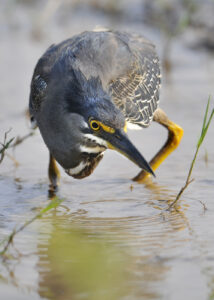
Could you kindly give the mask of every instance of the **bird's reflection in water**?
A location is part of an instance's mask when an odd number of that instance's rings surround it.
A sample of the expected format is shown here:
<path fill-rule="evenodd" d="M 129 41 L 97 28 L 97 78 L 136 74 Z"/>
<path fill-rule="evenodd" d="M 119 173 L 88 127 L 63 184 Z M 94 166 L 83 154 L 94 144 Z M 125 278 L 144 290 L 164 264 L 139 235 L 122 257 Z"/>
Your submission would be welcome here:
<path fill-rule="evenodd" d="M 39 260 L 37 265 L 40 277 L 39 286 L 39 295 L 48 299 L 120 299 L 126 295 L 133 299 L 159 299 L 162 291 L 158 288 L 162 284 L 170 271 L 170 267 L 167 263 L 176 253 L 176 248 L 186 241 L 185 231 L 188 225 L 188 221 L 181 209 L 177 211 L 169 212 L 162 210 L 173 198 L 170 191 L 149 181 L 144 185 L 151 191 L 151 199 L 144 202 L 145 215 L 112 217 L 92 216 L 87 209 L 88 205 L 102 205 L 101 200 L 97 200 L 92 203 L 87 202 L 83 203 L 82 208 L 70 213 L 65 201 L 62 207 L 58 210 L 41 220 L 41 228 L 45 228 L 47 222 L 50 226 L 45 239 L 39 234 L 38 253 Z M 145 211 L 153 209 L 153 213 L 147 216 Z M 183 231 L 182 236 L 176 233 Z M 105 200 L 110 202 L 113 200 Z"/>
<path fill-rule="evenodd" d="M 111 239 L 109 241 L 109 234 L 94 233 L 94 230 L 78 229 L 68 224 L 61 226 L 55 220 L 52 227 L 48 240 L 42 241 L 38 244 L 38 253 L 39 261 L 37 265 L 40 279 L 39 284 L 39 295 L 48 299 L 116 299 L 120 299 L 127 295 L 141 299 L 146 296 L 150 299 L 158 298 L 158 294 L 150 287 L 145 283 L 152 283 L 154 281 L 160 281 L 164 274 L 166 267 L 162 266 L 161 262 L 157 264 L 151 261 L 152 268 L 148 267 L 148 263 L 143 262 L 139 256 L 133 256 L 127 253 L 127 249 L 123 248 L 121 242 L 117 243 Z M 133 239 L 128 236 L 128 239 Z M 124 232 L 123 239 L 125 239 Z"/>
<path fill-rule="evenodd" d="M 50 299 L 106 299 L 121 299 L 125 295 L 132 299 L 159 299 L 163 296 L 160 288 L 170 274 L 170 266 L 168 262 L 174 257 L 179 254 L 179 250 L 185 246 L 186 241 L 189 237 L 185 232 L 191 230 L 183 208 L 176 211 L 164 211 L 169 201 L 174 199 L 172 191 L 155 183 L 147 182 L 144 186 L 134 185 L 132 192 L 128 193 L 125 199 L 118 196 L 114 199 L 105 198 L 105 194 L 93 201 L 84 201 L 80 198 L 76 203 L 69 198 L 64 201 L 57 209 L 51 211 L 41 219 L 37 220 L 29 233 L 37 237 L 37 253 L 30 253 L 27 246 L 24 253 L 29 254 L 27 258 L 23 255 L 19 256 L 16 264 L 10 264 L 2 265 L 1 277 L 9 280 L 12 285 L 25 290 L 25 284 L 16 275 L 18 269 L 30 271 L 25 265 L 25 258 L 30 264 L 38 259 L 36 266 L 39 281 L 38 292 L 41 296 Z M 139 201 L 139 194 L 143 191 L 143 196 Z M 35 274 L 35 264 L 32 269 Z"/>
<path fill-rule="evenodd" d="M 37 266 L 40 276 L 39 293 L 42 298 L 51 299 L 87 299 L 91 300 L 106 299 L 119 299 L 124 293 L 126 289 L 124 284 L 126 275 L 123 273 L 125 266 L 128 266 L 129 262 L 127 258 L 125 260 L 125 254 L 112 244 L 109 244 L 107 239 L 104 236 L 94 235 L 92 239 L 90 230 L 80 229 L 73 225 L 60 215 L 58 219 L 56 215 L 45 220 L 52 223 L 52 228 L 49 234 L 49 238 L 44 243 L 42 239 L 38 245 L 38 253 L 39 261 Z"/>

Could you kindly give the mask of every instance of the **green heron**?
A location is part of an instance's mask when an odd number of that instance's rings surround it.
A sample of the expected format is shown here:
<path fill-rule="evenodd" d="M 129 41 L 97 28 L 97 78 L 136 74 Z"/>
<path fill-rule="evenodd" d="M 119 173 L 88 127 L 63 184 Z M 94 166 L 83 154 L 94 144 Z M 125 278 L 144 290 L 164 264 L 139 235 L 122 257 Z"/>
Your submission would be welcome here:
<path fill-rule="evenodd" d="M 155 170 L 161 163 L 178 145 L 182 137 L 183 129 L 168 119 L 166 115 L 158 106 L 159 101 L 160 75 L 159 61 L 153 44 L 142 36 L 123 32 L 107 30 L 84 32 L 49 48 L 39 60 L 35 68 L 31 84 L 31 88 L 29 108 L 32 122 L 34 126 L 38 125 L 42 136 L 50 152 L 49 170 L 50 190 L 56 190 L 60 176 L 56 161 L 63 167 L 68 175 L 80 179 L 90 175 L 101 160 L 106 149 L 115 149 L 139 166 L 142 170 L 133 180 L 141 182 Z M 168 129 L 168 138 L 165 144 L 148 164 L 144 158 L 128 138 L 126 132 L 127 127 L 133 127 L 144 128 L 149 126 L 153 119 Z"/>

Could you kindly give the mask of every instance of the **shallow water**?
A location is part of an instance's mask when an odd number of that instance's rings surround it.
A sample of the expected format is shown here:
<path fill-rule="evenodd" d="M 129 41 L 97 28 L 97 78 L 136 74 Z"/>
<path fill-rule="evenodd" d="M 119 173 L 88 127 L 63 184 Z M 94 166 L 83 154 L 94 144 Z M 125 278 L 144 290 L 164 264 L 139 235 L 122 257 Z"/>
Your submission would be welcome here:
<path fill-rule="evenodd" d="M 169 117 L 184 128 L 184 136 L 180 146 L 163 164 L 156 172 L 156 177 L 149 185 L 134 184 L 130 179 L 140 170 L 130 162 L 112 151 L 107 151 L 102 162 L 91 176 L 83 180 L 75 180 L 62 173 L 59 197 L 65 200 L 55 211 L 36 221 L 15 237 L 14 246 L 9 250 L 15 257 L 0 263 L 0 299 L 70 299 L 69 293 L 62 295 L 58 292 L 69 287 L 63 276 L 56 282 L 58 267 L 55 263 L 58 259 L 53 254 L 61 246 L 52 244 L 56 238 L 55 234 L 58 230 L 61 237 L 68 232 L 72 236 L 76 229 L 83 231 L 89 242 L 104 240 L 105 247 L 111 251 L 116 252 L 128 262 L 119 267 L 127 274 L 118 285 L 124 292 L 117 299 L 214 299 L 214 217 L 214 127 L 212 123 L 199 155 L 193 173 L 195 180 L 184 193 L 178 212 L 170 212 L 163 210 L 175 197 L 185 180 L 201 128 L 203 116 L 208 96 L 213 93 L 214 83 L 214 57 L 206 53 L 190 50 L 185 44 L 183 39 L 179 39 L 173 44 L 172 54 L 173 68 L 169 77 L 164 76 L 161 95 L 161 106 L 167 113 Z M 0 52 L 1 56 L 0 89 L 1 104 L 0 119 L 0 133 L 1 141 L 5 131 L 11 128 L 10 136 L 23 135 L 29 131 L 28 123 L 24 115 L 28 100 L 29 86 L 33 68 L 38 58 L 48 45 L 85 29 L 92 29 L 96 23 L 110 25 L 112 20 L 104 19 L 86 14 L 82 26 L 77 26 L 78 14 L 65 26 L 48 28 L 45 38 L 40 42 L 33 41 L 28 32 L 22 28 L 5 29 L 2 39 Z M 48 152 L 38 132 L 13 151 L 9 152 L 18 160 L 19 166 L 15 167 L 14 162 L 7 156 L 0 167 L 0 235 L 3 239 L 19 224 L 34 216 L 38 209 L 48 204 L 47 190 L 48 186 L 47 173 Z M 148 130 L 128 132 L 131 138 L 148 160 L 165 141 L 167 134 L 165 129 L 153 123 Z M 138 24 L 130 24 L 129 29 L 142 32 L 156 42 L 160 54 L 162 40 L 157 33 Z M 116 23 L 114 19 L 114 27 L 122 29 L 128 28 L 125 22 Z M 62 266 L 66 267 L 68 256 L 64 261 L 62 253 L 60 262 Z M 88 299 L 83 295 L 77 295 L 75 299 Z"/>

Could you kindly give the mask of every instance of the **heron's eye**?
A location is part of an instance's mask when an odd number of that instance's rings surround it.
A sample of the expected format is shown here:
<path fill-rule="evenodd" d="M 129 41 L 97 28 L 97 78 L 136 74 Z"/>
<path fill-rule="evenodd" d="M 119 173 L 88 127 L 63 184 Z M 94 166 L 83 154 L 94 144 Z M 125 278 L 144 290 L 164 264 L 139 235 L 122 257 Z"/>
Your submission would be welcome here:
<path fill-rule="evenodd" d="M 95 120 L 91 120 L 90 123 L 91 128 L 95 131 L 98 131 L 100 128 L 100 124 Z"/>

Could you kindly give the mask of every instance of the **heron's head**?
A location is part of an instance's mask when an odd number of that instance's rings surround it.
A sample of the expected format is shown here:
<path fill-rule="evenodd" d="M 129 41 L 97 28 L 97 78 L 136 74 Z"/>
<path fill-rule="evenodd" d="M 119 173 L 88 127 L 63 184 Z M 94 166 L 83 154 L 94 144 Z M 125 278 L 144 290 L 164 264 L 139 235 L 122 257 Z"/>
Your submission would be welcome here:
<path fill-rule="evenodd" d="M 126 133 L 126 122 L 123 114 L 114 104 L 111 100 L 107 92 L 103 89 L 102 84 L 99 78 L 90 77 L 88 80 L 83 76 L 81 72 L 75 72 L 69 82 L 60 87 L 60 91 L 57 96 L 54 88 L 52 89 L 54 94 L 53 97 L 59 97 L 59 100 L 52 110 L 52 115 L 55 114 L 55 135 L 57 126 L 59 132 L 58 139 L 63 139 L 60 148 L 62 150 L 53 151 L 53 154 L 65 169 L 74 168 L 78 168 L 85 157 L 89 156 L 94 157 L 99 156 L 105 149 L 113 149 L 125 156 L 141 168 L 154 175 L 154 174 L 148 163 L 132 143 L 129 139 Z"/>

